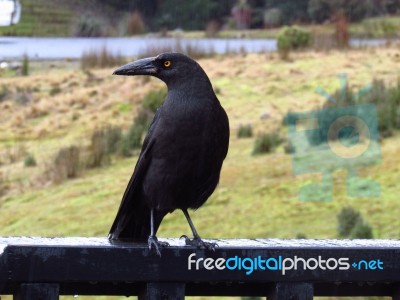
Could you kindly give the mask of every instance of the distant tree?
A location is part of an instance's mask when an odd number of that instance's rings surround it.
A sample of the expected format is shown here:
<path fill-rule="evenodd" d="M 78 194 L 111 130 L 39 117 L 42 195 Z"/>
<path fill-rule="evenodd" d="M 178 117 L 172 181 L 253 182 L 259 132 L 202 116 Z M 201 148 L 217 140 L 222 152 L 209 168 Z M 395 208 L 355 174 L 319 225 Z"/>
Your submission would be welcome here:
<path fill-rule="evenodd" d="M 332 12 L 331 5 L 329 0 L 310 0 L 308 4 L 308 13 L 311 20 L 318 23 L 321 23 L 325 21 L 330 19 Z"/>
<path fill-rule="evenodd" d="M 346 16 L 348 20 L 353 21 L 358 21 L 368 16 L 376 14 L 376 7 L 373 0 L 310 0 L 308 4 L 308 14 L 311 19 L 316 22 L 322 22 L 330 18 L 338 13 L 342 13 Z"/>
<path fill-rule="evenodd" d="M 373 9 L 373 5 L 371 0 L 336 0 L 332 1 L 332 3 L 334 11 L 342 11 L 346 14 L 347 18 L 351 21 L 358 21 L 368 16 Z"/>
<path fill-rule="evenodd" d="M 292 24 L 298 22 L 306 22 L 309 20 L 309 16 L 307 8 L 308 8 L 308 4 L 309 0 L 265 0 L 265 5 L 266 9 L 277 8 L 282 12 L 282 20 L 284 24 Z"/>
<path fill-rule="evenodd" d="M 252 9 L 250 5 L 248 4 L 246 0 L 239 0 L 232 9 L 231 13 L 234 20 L 236 24 L 236 28 L 239 29 L 246 29 L 250 28 L 251 22 L 252 13 Z"/>
<path fill-rule="evenodd" d="M 194 0 L 190 1 L 184 0 L 165 0 L 160 3 L 155 19 L 152 21 L 153 27 L 160 28 L 165 27 L 169 29 L 181 28 L 187 30 L 201 30 L 205 29 L 207 22 L 217 16 L 219 11 L 217 2 L 212 0 Z"/>
<path fill-rule="evenodd" d="M 379 3 L 380 8 L 382 9 L 383 13 L 394 14 L 399 12 L 400 10 L 400 0 L 377 0 Z"/>

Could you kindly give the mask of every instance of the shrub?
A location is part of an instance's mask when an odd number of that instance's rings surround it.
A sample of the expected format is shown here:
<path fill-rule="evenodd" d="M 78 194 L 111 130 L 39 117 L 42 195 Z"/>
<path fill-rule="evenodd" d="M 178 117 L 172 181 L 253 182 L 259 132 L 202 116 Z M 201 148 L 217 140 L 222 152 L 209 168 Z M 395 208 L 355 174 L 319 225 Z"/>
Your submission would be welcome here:
<path fill-rule="evenodd" d="M 129 134 L 128 134 L 122 138 L 120 145 L 118 154 L 123 157 L 128 157 L 132 156 L 131 148 L 131 139 L 129 138 Z"/>
<path fill-rule="evenodd" d="M 240 138 L 249 138 L 253 136 L 252 126 L 249 124 L 247 125 L 240 125 L 240 126 L 237 133 L 237 137 Z"/>
<path fill-rule="evenodd" d="M 10 92 L 9 88 L 5 85 L 2 85 L 0 89 L 0 102 L 4 101 L 5 100 L 6 100 L 10 93 Z"/>
<path fill-rule="evenodd" d="M 103 35 L 102 27 L 103 28 L 104 27 L 101 21 L 97 18 L 86 16 L 82 16 L 79 20 L 75 25 L 73 31 L 73 35 L 79 37 L 99 37 Z"/>
<path fill-rule="evenodd" d="M 167 90 L 164 88 L 162 88 L 157 90 L 153 90 L 149 92 L 144 96 L 142 104 L 143 108 L 148 109 L 152 112 L 155 113 L 157 110 L 162 104 L 167 94 Z"/>
<path fill-rule="evenodd" d="M 151 119 L 151 115 L 147 110 L 141 109 L 138 114 L 133 121 L 132 125 L 131 125 L 125 138 L 128 141 L 125 141 L 125 142 L 130 150 L 141 148 L 142 144 L 142 137 L 145 132 L 149 126 L 150 124 Z"/>
<path fill-rule="evenodd" d="M 32 98 L 32 94 L 28 91 L 19 90 L 15 95 L 15 102 L 19 105 L 23 106 L 26 105 L 31 102 Z"/>
<path fill-rule="evenodd" d="M 106 135 L 106 130 L 101 128 L 102 129 L 96 129 L 92 134 L 91 139 L 91 143 L 88 148 L 88 154 L 86 167 L 90 168 L 95 168 L 100 167 L 110 162 L 110 153 L 108 147 Z"/>
<path fill-rule="evenodd" d="M 24 166 L 27 167 L 33 167 L 37 165 L 37 163 L 35 157 L 30 153 L 28 153 L 25 158 L 24 161 Z"/>
<path fill-rule="evenodd" d="M 352 231 L 358 222 L 362 221 L 362 217 L 359 211 L 356 210 L 352 207 L 348 206 L 348 207 L 341 208 L 343 209 L 337 214 L 337 219 L 338 225 L 337 229 L 339 237 L 348 237 L 351 235 Z"/>
<path fill-rule="evenodd" d="M 364 32 L 365 36 L 369 38 L 377 37 L 384 37 L 389 38 L 394 37 L 397 35 L 399 27 L 393 22 L 389 19 L 382 19 L 378 18 L 380 19 L 367 19 L 362 21 L 361 25 Z"/>
<path fill-rule="evenodd" d="M 264 133 L 257 137 L 254 144 L 253 153 L 251 154 L 256 155 L 266 153 L 270 153 L 270 152 L 274 151 L 277 146 L 282 143 L 282 141 L 279 135 L 279 134 L 275 133 Z"/>
<path fill-rule="evenodd" d="M 60 183 L 66 179 L 73 178 L 77 177 L 79 173 L 80 169 L 80 151 L 79 147 L 73 145 L 68 147 L 62 148 L 58 151 L 54 158 L 52 162 L 47 168 L 46 172 L 52 182 L 56 183 Z"/>
<path fill-rule="evenodd" d="M 9 188 L 8 183 L 7 185 L 6 180 L 4 174 L 0 172 L 0 197 L 1 197 L 6 194 L 6 193 Z"/>
<path fill-rule="evenodd" d="M 109 126 L 104 129 L 105 140 L 106 146 L 106 150 L 108 154 L 113 154 L 117 152 L 120 146 L 123 137 L 122 132 L 122 128 L 118 126 Z"/>
<path fill-rule="evenodd" d="M 296 26 L 290 27 L 284 27 L 280 32 L 277 39 L 277 43 L 278 51 L 282 59 L 286 59 L 288 58 L 290 51 L 304 48 L 310 45 L 311 41 L 311 34 L 307 31 L 300 28 Z"/>
<path fill-rule="evenodd" d="M 82 70 L 86 70 L 92 68 L 98 68 L 115 67 L 123 64 L 127 61 L 119 54 L 115 54 L 111 52 L 104 46 L 100 51 L 94 49 L 84 52 L 81 57 L 81 66 Z"/>
<path fill-rule="evenodd" d="M 137 149 L 141 147 L 143 134 L 145 131 L 145 127 L 140 124 L 136 122 L 135 121 L 129 129 L 126 136 L 125 137 L 126 141 L 124 142 L 128 148 L 129 149 Z"/>
<path fill-rule="evenodd" d="M 341 89 L 336 90 L 331 97 L 337 101 L 334 102 L 327 100 L 324 104 L 321 110 L 315 112 L 318 123 L 318 130 L 313 130 L 307 131 L 306 135 L 308 140 L 311 145 L 318 145 L 326 142 L 330 139 L 337 138 L 328 136 L 328 131 L 332 123 L 340 117 L 347 114 L 346 107 L 351 106 L 355 116 L 363 120 L 367 124 L 374 123 L 375 116 L 366 114 L 363 104 L 373 104 L 376 109 L 378 120 L 378 129 L 380 137 L 387 137 L 392 135 L 394 131 L 400 129 L 400 79 L 392 86 L 387 86 L 384 81 L 373 79 L 370 90 L 357 96 L 353 90 L 349 88 L 343 93 Z M 354 123 L 349 125 L 348 120 L 344 120 L 343 129 L 340 133 L 340 137 L 352 136 L 349 133 L 353 131 L 359 132 L 360 123 L 354 118 Z M 296 121 L 296 113 L 288 113 L 283 120 L 287 123 Z M 378 135 L 377 131 L 370 131 L 374 128 L 369 128 L 371 138 L 377 139 Z"/>
<path fill-rule="evenodd" d="M 61 88 L 57 85 L 53 85 L 49 92 L 50 97 L 51 96 L 53 96 L 58 94 L 61 93 Z"/>
<path fill-rule="evenodd" d="M 390 87 L 386 86 L 385 82 L 381 80 L 373 80 L 371 90 L 363 96 L 358 99 L 357 103 L 361 104 L 366 103 L 373 103 L 376 107 L 378 118 L 378 125 L 379 133 L 384 137 L 390 136 L 393 134 L 393 130 L 400 129 L 400 77 L 395 85 Z"/>
<path fill-rule="evenodd" d="M 297 233 L 296 235 L 296 239 L 307 239 L 307 236 L 303 233 Z"/>
<path fill-rule="evenodd" d="M 23 58 L 22 64 L 21 75 L 24 76 L 28 76 L 29 74 L 29 57 L 25 54 Z"/>
<path fill-rule="evenodd" d="M 353 239 L 371 239 L 373 238 L 372 227 L 367 223 L 362 220 L 360 217 L 351 232 L 350 237 Z"/>

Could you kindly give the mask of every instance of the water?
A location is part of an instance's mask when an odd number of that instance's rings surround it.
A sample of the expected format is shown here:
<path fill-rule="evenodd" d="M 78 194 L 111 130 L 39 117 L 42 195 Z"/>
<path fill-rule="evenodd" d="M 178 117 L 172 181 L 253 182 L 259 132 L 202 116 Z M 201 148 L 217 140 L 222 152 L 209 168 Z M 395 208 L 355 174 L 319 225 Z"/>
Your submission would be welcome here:
<path fill-rule="evenodd" d="M 124 56 L 137 56 L 149 49 L 169 47 L 176 49 L 179 44 L 184 50 L 189 46 L 207 52 L 214 52 L 222 54 L 228 52 L 239 52 L 244 51 L 248 53 L 271 51 L 276 51 L 276 39 L 178 39 L 170 38 L 136 37 L 104 38 L 48 38 L 26 37 L 0 37 L 0 60 L 19 59 L 26 54 L 31 59 L 76 59 L 81 57 L 82 53 L 92 50 L 100 50 L 105 47 L 111 52 L 115 54 L 120 54 Z M 351 40 L 353 46 L 367 45 L 374 46 L 383 44 L 385 40 Z"/>

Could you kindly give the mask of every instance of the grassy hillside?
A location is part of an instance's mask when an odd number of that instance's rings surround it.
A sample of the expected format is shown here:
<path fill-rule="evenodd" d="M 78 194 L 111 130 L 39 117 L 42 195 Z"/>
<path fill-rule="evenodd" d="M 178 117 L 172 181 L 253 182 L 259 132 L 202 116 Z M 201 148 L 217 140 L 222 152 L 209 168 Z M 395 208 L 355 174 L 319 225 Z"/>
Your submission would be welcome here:
<path fill-rule="evenodd" d="M 232 135 L 229 152 L 223 168 L 220 185 L 204 207 L 192 214 L 193 220 L 202 236 L 212 238 L 295 238 L 299 233 L 311 238 L 336 238 L 336 215 L 343 206 L 351 205 L 359 209 L 371 225 L 375 238 L 400 238 L 400 223 L 398 203 L 400 173 L 399 134 L 383 140 L 381 146 L 383 159 L 381 163 L 358 171 L 364 177 L 376 180 L 381 186 L 381 196 L 376 198 L 350 198 L 346 191 L 346 171 L 338 170 L 333 173 L 334 200 L 327 202 L 302 202 L 298 200 L 298 189 L 308 183 L 320 181 L 320 173 L 294 177 L 292 170 L 291 156 L 281 146 L 272 154 L 251 156 L 255 138 L 237 139 L 236 133 L 240 124 L 252 124 L 256 135 L 262 132 L 278 132 L 285 138 L 287 130 L 280 124 L 287 111 L 307 111 L 320 106 L 326 100 L 314 91 L 319 85 L 330 93 L 339 88 L 338 73 L 347 73 L 352 86 L 360 88 L 371 82 L 374 77 L 389 83 L 395 82 L 400 74 L 394 66 L 400 63 L 400 52 L 398 48 L 382 48 L 323 53 L 306 52 L 292 55 L 293 61 L 281 61 L 276 54 L 255 54 L 217 57 L 199 60 L 209 75 L 219 98 L 229 115 Z M 0 173 L 3 177 L 4 194 L 0 198 L 0 235 L 49 236 L 106 236 L 136 161 L 138 152 L 131 158 L 114 158 L 109 166 L 83 172 L 78 178 L 65 181 L 57 185 L 49 183 L 43 175 L 54 154 L 63 146 L 88 144 L 89 137 L 94 128 L 112 124 L 128 128 L 140 106 L 143 96 L 149 91 L 164 85 L 153 78 L 112 77 L 112 69 L 85 72 L 60 66 L 35 69 L 30 77 L 3 78 L 0 83 Z M 190 232 L 182 213 L 178 211 L 167 216 L 161 226 L 159 237 L 177 237 Z M 37 160 L 37 167 L 24 167 L 24 152 L 31 152 Z"/>
<path fill-rule="evenodd" d="M 74 33 L 74 29 L 83 17 L 86 19 L 88 25 L 92 20 L 101 19 L 102 21 L 101 26 L 106 28 L 102 28 L 103 34 L 110 34 L 109 21 L 113 18 L 114 10 L 106 5 L 97 0 L 90 0 L 86 1 L 72 0 L 65 1 L 61 0 L 20 0 L 22 9 L 21 18 L 19 23 L 10 27 L 0 27 L 0 36 L 38 36 L 42 37 L 55 36 L 59 37 L 70 36 Z"/>
<path fill-rule="evenodd" d="M 21 36 L 31 36 L 35 35 L 40 36 L 68 36 L 70 33 L 70 26 L 73 16 L 73 12 L 69 6 L 62 4 L 64 1 L 32 0 L 21 0 L 22 12 L 20 22 L 16 25 L 9 27 L 0 27 L 0 35 Z"/>

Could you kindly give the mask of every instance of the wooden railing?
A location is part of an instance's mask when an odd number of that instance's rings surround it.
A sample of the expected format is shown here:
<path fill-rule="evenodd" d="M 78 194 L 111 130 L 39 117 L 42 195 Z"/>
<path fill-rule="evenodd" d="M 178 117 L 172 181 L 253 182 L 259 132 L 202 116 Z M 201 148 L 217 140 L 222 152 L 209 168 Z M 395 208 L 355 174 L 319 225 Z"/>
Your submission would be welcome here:
<path fill-rule="evenodd" d="M 210 296 L 260 296 L 282 300 L 308 300 L 316 296 L 388 296 L 396 300 L 400 300 L 400 241 L 390 240 L 282 240 L 275 239 L 265 240 L 215 240 L 218 246 L 214 251 L 197 249 L 183 245 L 185 241 L 174 239 L 162 239 L 171 245 L 161 250 L 161 257 L 150 251 L 146 244 L 111 244 L 106 238 L 43 238 L 9 237 L 0 239 L 0 295 L 13 294 L 15 299 L 26 300 L 51 300 L 58 299 L 59 295 L 139 295 L 139 299 L 184 299 L 185 295 Z M 297 271 L 293 268 L 297 263 Z"/>

